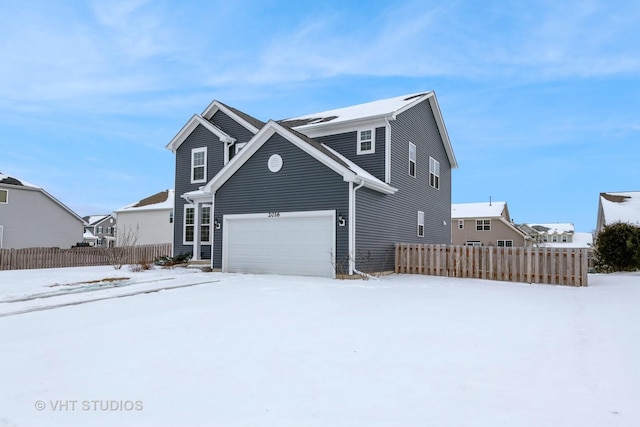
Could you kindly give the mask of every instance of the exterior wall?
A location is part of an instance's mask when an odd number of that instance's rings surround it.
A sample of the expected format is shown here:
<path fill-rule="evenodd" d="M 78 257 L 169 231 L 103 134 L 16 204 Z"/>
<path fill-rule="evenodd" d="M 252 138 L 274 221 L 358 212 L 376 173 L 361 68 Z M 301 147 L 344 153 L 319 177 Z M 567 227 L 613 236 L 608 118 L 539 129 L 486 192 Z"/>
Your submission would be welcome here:
<path fill-rule="evenodd" d="M 411 243 L 436 243 L 447 244 L 451 242 L 451 167 L 429 103 L 425 101 L 398 115 L 397 119 L 391 122 L 391 185 L 399 189 L 395 195 L 385 195 L 363 188 L 356 192 L 356 266 L 360 271 L 392 270 L 394 261 L 393 249 L 396 242 Z M 435 189 L 429 185 L 429 156 L 440 162 L 440 189 Z M 409 142 L 416 144 L 416 177 L 409 176 Z M 424 236 L 419 238 L 417 231 L 418 210 L 424 212 Z"/>
<path fill-rule="evenodd" d="M 2 227 L 2 238 L 1 247 L 5 249 L 13 248 L 17 249 L 33 247 L 50 247 L 69 248 L 79 242 L 83 241 L 84 226 L 82 221 L 39 190 L 24 187 L 10 186 L 1 186 L 0 188 L 8 190 L 8 203 L 0 205 L 0 227 Z"/>
<path fill-rule="evenodd" d="M 93 226 L 93 234 L 101 240 L 101 246 L 107 247 L 109 244 L 109 240 L 113 241 L 115 239 L 116 231 L 116 221 L 112 216 L 108 216 L 108 217 L 97 223 Z M 102 227 L 102 232 L 98 234 L 98 227 Z M 112 229 L 111 233 L 106 232 L 110 226 Z"/>
<path fill-rule="evenodd" d="M 193 245 L 183 245 L 184 210 L 185 200 L 180 196 L 185 193 L 199 189 L 204 183 L 193 184 L 190 182 L 191 166 L 191 150 L 195 148 L 207 147 L 207 172 L 206 181 L 209 181 L 224 165 L 224 143 L 220 141 L 218 137 L 210 132 L 202 126 L 198 126 L 194 130 L 185 140 L 176 151 L 175 188 L 174 216 L 173 251 L 175 255 L 186 253 L 192 254 L 193 250 Z M 211 245 L 202 244 L 201 250 L 203 259 L 210 258 Z"/>
<path fill-rule="evenodd" d="M 357 140 L 358 132 L 355 131 L 325 136 L 314 138 L 318 141 L 320 141 L 349 159 L 382 181 L 385 182 L 385 160 L 386 138 L 385 139 L 386 130 L 383 126 L 375 129 L 375 152 L 370 154 L 357 154 Z"/>
<path fill-rule="evenodd" d="M 462 219 L 464 222 L 464 229 L 458 228 L 458 219 L 452 218 L 452 225 L 453 245 L 464 245 L 468 241 L 479 241 L 484 246 L 497 246 L 497 240 L 513 240 L 513 247 L 521 247 L 525 246 L 525 240 L 523 235 L 515 230 L 513 227 L 499 218 L 477 218 L 478 219 L 491 219 L 491 230 L 485 231 L 476 231 L 476 218 L 468 219 Z"/>
<path fill-rule="evenodd" d="M 344 182 L 342 176 L 333 171 L 278 134 L 275 134 L 216 192 L 213 217 L 222 223 L 224 215 L 275 212 L 287 212 L 325 210 L 334 210 L 348 220 L 348 183 Z M 348 252 L 348 226 L 336 226 L 336 262 L 339 273 L 342 265 L 348 269 L 345 262 Z M 222 254 L 222 229 L 214 229 L 213 268 L 221 268 Z M 267 163 L 271 154 L 279 154 L 283 160 L 283 166 L 279 172 L 273 173 L 268 170 Z"/>
<path fill-rule="evenodd" d="M 117 212 L 117 219 L 118 226 L 116 244 L 117 245 L 129 244 L 134 243 L 138 245 L 168 243 L 172 243 L 173 225 L 170 221 L 170 209 L 162 209 L 158 210 L 138 210 L 126 212 Z M 137 238 L 135 242 L 123 242 L 122 239 L 127 233 L 137 233 Z"/>

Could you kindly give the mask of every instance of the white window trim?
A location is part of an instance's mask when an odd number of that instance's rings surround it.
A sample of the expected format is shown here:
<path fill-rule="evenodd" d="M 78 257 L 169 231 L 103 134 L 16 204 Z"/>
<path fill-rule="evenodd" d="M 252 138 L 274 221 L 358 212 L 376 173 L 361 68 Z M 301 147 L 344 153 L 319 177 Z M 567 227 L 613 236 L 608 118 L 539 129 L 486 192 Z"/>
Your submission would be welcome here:
<path fill-rule="evenodd" d="M 183 218 L 183 244 L 186 245 L 193 245 L 195 240 L 196 235 L 195 234 L 196 233 L 195 226 L 195 206 L 192 204 L 185 204 L 183 208 L 183 213 L 184 211 Z M 194 222 L 193 224 L 189 224 L 189 226 L 194 227 L 194 232 L 193 237 L 194 235 L 194 241 L 187 241 L 186 238 L 186 233 L 187 225 L 186 221 L 187 217 L 187 209 L 189 209 L 190 208 L 194 210 Z"/>
<path fill-rule="evenodd" d="M 424 237 L 424 212 L 422 211 L 418 211 L 417 218 L 417 236 L 420 237 Z"/>
<path fill-rule="evenodd" d="M 440 162 L 431 157 L 429 157 L 429 185 L 434 188 L 439 190 L 440 188 Z M 434 181 L 434 185 L 432 185 L 431 181 L 431 175 L 432 175 L 437 178 L 437 179 L 432 180 Z"/>
<path fill-rule="evenodd" d="M 357 155 L 366 154 L 371 154 L 375 153 L 375 129 L 361 129 L 363 130 L 358 130 L 357 135 Z M 371 141 L 371 148 L 367 150 L 363 150 L 361 144 L 363 142 L 361 138 L 363 132 L 368 132 L 366 131 L 370 132 L 371 136 L 370 143 Z"/>
<path fill-rule="evenodd" d="M 5 200 L 4 202 L 0 201 L 0 204 L 8 204 L 9 198 L 9 191 L 5 189 L 0 189 L 0 193 L 1 192 L 5 193 Z"/>
<path fill-rule="evenodd" d="M 200 231 L 200 237 L 203 224 L 209 227 L 209 236 L 207 240 L 199 240 L 203 244 L 211 244 L 212 240 L 213 224 L 213 210 L 211 204 L 202 204 L 199 212 L 201 217 L 199 223 Z M 207 207 L 209 208 L 209 224 L 204 224 L 202 221 L 203 210 Z"/>
<path fill-rule="evenodd" d="M 476 231 L 491 231 L 491 219 L 476 219 Z M 489 228 L 487 229 L 484 228 L 485 226 L 484 222 L 487 221 L 489 222 Z M 478 221 L 479 223 L 480 221 L 482 229 L 478 229 Z"/>
<path fill-rule="evenodd" d="M 198 148 L 191 149 L 191 158 L 190 179 L 190 183 L 201 183 L 206 182 L 207 174 L 207 147 L 202 147 Z M 200 152 L 204 152 L 204 166 L 194 166 L 194 155 Z M 203 179 L 193 180 L 194 174 L 194 169 L 197 167 L 204 167 Z"/>
<path fill-rule="evenodd" d="M 468 246 L 478 247 L 482 246 L 482 243 L 479 241 L 466 241 L 465 245 Z"/>
<path fill-rule="evenodd" d="M 499 239 L 501 240 L 497 240 L 497 246 L 500 247 L 513 247 L 513 240 L 505 240 Z M 508 246 L 507 242 L 511 242 L 510 243 Z M 500 245 L 500 243 L 501 242 L 504 244 Z"/>
<path fill-rule="evenodd" d="M 464 220 L 458 220 L 458 229 L 464 229 Z"/>
<path fill-rule="evenodd" d="M 241 150 L 243 148 L 246 146 L 247 142 L 242 142 L 244 143 L 235 143 L 234 146 L 234 152 L 236 156 Z"/>
<path fill-rule="evenodd" d="M 411 176 L 414 178 L 418 177 L 417 176 L 417 149 L 416 145 L 410 142 L 409 143 L 409 164 L 408 168 L 409 176 Z M 413 175 L 411 172 L 411 166 L 412 162 L 414 166 L 413 169 Z M 413 149 L 413 160 L 412 157 L 412 147 Z"/>

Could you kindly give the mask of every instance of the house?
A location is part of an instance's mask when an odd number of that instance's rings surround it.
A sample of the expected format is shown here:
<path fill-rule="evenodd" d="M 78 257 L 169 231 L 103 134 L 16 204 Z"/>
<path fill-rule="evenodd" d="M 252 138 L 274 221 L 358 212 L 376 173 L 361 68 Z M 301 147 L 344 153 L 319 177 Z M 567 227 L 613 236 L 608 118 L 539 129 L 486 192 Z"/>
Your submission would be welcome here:
<path fill-rule="evenodd" d="M 519 225 L 519 228 L 530 236 L 533 244 L 546 247 L 569 248 L 589 248 L 592 244 L 592 237 L 591 233 L 585 233 L 575 232 L 575 228 L 573 223 L 527 223 Z"/>
<path fill-rule="evenodd" d="M 528 246 L 531 240 L 529 236 L 512 222 L 506 202 L 490 202 L 453 204 L 451 216 L 452 228 L 452 241 L 454 245 L 520 247 Z"/>
<path fill-rule="evenodd" d="M 167 145 L 176 157 L 174 247 L 174 254 L 189 253 L 196 259 L 210 260 L 212 267 L 227 272 L 243 272 L 327 276 L 394 269 L 394 243 L 450 243 L 451 171 L 457 164 L 434 91 L 396 97 L 278 121 L 261 121 L 215 99 L 201 114 L 195 114 Z"/>
<path fill-rule="evenodd" d="M 111 247 L 115 245 L 116 220 L 113 214 L 105 214 L 103 215 L 92 215 L 83 217 L 83 220 L 88 224 L 86 225 L 83 237 L 83 241 L 88 243 L 92 246 L 105 247 Z"/>
<path fill-rule="evenodd" d="M 628 223 L 633 225 L 640 226 L 640 191 L 636 192 L 618 192 L 600 193 L 596 231 L 598 233 L 603 230 L 605 226 L 618 222 Z"/>
<path fill-rule="evenodd" d="M 83 237 L 84 223 L 83 219 L 62 203 L 40 187 L 10 176 L 0 173 L 0 248 L 11 249 L 17 249 L 33 247 L 51 247 L 68 248 L 82 241 Z"/>
<path fill-rule="evenodd" d="M 174 189 L 167 189 L 114 211 L 117 224 L 115 246 L 123 246 L 153 244 L 171 243 L 173 236 L 173 223 Z"/>

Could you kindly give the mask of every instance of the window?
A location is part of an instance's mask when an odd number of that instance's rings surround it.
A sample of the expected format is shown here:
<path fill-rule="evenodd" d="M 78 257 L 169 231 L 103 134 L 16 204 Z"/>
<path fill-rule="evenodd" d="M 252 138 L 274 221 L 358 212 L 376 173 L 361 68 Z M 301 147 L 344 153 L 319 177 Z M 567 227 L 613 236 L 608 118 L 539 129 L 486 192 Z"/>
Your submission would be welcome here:
<path fill-rule="evenodd" d="M 207 150 L 206 146 L 201 148 L 193 149 L 191 156 L 191 183 L 206 182 L 206 164 Z"/>
<path fill-rule="evenodd" d="M 108 235 L 112 235 L 112 227 L 107 227 L 106 230 L 106 234 Z"/>
<path fill-rule="evenodd" d="M 543 237 L 543 242 L 548 242 L 548 237 L 549 236 L 545 235 Z"/>
<path fill-rule="evenodd" d="M 200 237 L 201 242 L 210 242 L 210 234 L 211 212 L 211 206 L 203 206 L 201 209 L 200 216 L 201 220 Z"/>
<path fill-rule="evenodd" d="M 173 223 L 174 219 L 174 213 L 172 209 L 169 214 L 169 222 L 172 223 Z"/>
<path fill-rule="evenodd" d="M 422 211 L 418 211 L 417 224 L 417 234 L 420 238 L 424 236 L 424 212 Z"/>
<path fill-rule="evenodd" d="M 458 229 L 464 229 L 464 220 L 458 220 Z"/>
<path fill-rule="evenodd" d="M 8 190 L 0 190 L 0 203 L 6 204 L 7 202 L 8 204 Z"/>
<path fill-rule="evenodd" d="M 557 235 L 553 235 L 552 238 L 552 242 L 556 243 L 557 241 L 558 243 L 558 237 Z"/>
<path fill-rule="evenodd" d="M 362 130 L 358 132 L 358 137 L 357 154 L 369 154 L 375 152 L 375 147 L 374 134 L 373 130 L 369 129 L 370 130 Z"/>
<path fill-rule="evenodd" d="M 98 246 L 102 246 L 102 241 L 101 239 L 97 239 L 96 244 Z"/>
<path fill-rule="evenodd" d="M 511 240 L 498 240 L 497 242 L 497 246 L 500 247 L 513 247 L 513 241 Z"/>
<path fill-rule="evenodd" d="M 194 207 L 190 205 L 185 205 L 184 216 L 184 243 L 192 243 L 194 240 Z"/>
<path fill-rule="evenodd" d="M 567 235 L 564 235 L 563 233 L 562 237 L 562 241 L 563 243 L 567 243 L 568 241 Z"/>
<path fill-rule="evenodd" d="M 479 231 L 490 231 L 491 229 L 491 220 L 489 219 L 478 219 L 480 220 L 476 220 L 476 230 Z"/>
<path fill-rule="evenodd" d="M 477 247 L 481 246 L 481 242 L 479 241 L 466 241 L 465 245 L 468 246 L 472 246 Z"/>
<path fill-rule="evenodd" d="M 429 182 L 430 186 L 435 187 L 433 188 L 439 189 L 439 181 L 440 167 L 440 163 L 431 157 L 429 159 Z"/>
<path fill-rule="evenodd" d="M 97 228 L 96 226 L 96 233 L 98 234 L 102 234 L 103 232 L 103 228 L 102 226 L 98 226 Z"/>
<path fill-rule="evenodd" d="M 409 175 L 413 177 L 416 177 L 416 145 L 410 142 L 409 145 Z"/>

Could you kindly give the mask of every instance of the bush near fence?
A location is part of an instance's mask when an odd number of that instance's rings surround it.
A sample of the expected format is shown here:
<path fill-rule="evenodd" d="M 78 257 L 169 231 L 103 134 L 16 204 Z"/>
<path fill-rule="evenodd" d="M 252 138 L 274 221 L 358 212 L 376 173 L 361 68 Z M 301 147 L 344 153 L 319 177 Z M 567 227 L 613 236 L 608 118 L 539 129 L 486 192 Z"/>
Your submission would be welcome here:
<path fill-rule="evenodd" d="M 512 247 L 440 245 L 428 245 L 396 243 L 395 273 L 421 274 L 465 278 L 475 278 L 491 280 L 576 286 L 588 286 L 587 274 L 590 257 L 589 250 L 576 248 Z"/>
<path fill-rule="evenodd" d="M 107 248 L 85 247 L 77 247 L 69 249 L 48 248 L 4 249 L 0 249 L 0 270 L 34 269 L 47 268 L 112 265 L 110 259 Z M 170 256 L 172 252 L 171 244 L 157 244 L 155 245 L 143 245 L 117 248 L 125 253 L 123 257 L 125 264 L 133 264 L 142 261 L 152 261 L 159 257 Z"/>

